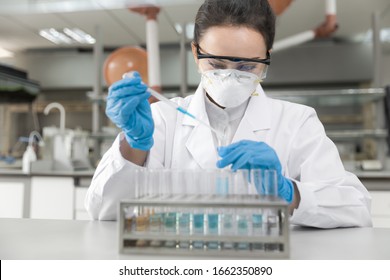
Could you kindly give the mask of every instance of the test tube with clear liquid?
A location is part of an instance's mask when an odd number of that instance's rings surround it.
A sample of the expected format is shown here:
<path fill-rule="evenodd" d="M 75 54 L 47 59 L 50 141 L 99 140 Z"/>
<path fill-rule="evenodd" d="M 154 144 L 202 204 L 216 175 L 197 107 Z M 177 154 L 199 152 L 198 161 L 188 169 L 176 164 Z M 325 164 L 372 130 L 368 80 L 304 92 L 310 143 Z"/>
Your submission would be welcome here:
<path fill-rule="evenodd" d="M 136 179 L 136 198 L 143 199 L 147 197 L 149 193 L 148 188 L 148 170 L 144 169 L 137 169 L 135 181 Z M 143 207 L 139 207 L 135 210 L 136 214 L 135 226 L 135 230 L 139 233 L 145 232 L 149 230 L 149 208 Z M 136 247 L 145 247 L 149 245 L 148 241 L 142 239 L 138 239 L 136 243 Z"/>
<path fill-rule="evenodd" d="M 148 182 L 149 198 L 157 200 L 161 200 L 163 195 L 163 177 L 165 174 L 165 169 L 149 169 L 147 184 Z M 149 231 L 157 234 L 161 232 L 163 228 L 163 210 L 159 207 L 153 207 L 150 209 L 149 222 Z M 161 247 L 163 243 L 161 240 L 153 240 L 150 244 L 151 247 Z"/>
<path fill-rule="evenodd" d="M 167 206 L 163 208 L 162 225 L 163 231 L 165 235 L 172 235 L 170 236 L 176 235 L 176 209 L 171 207 Z M 161 180 L 160 184 L 162 184 L 162 199 L 174 199 L 175 194 L 174 191 L 174 187 L 172 178 L 173 170 L 168 170 L 163 172 L 163 176 Z M 166 240 L 164 246 L 169 248 L 176 247 L 176 241 L 171 239 Z"/>
<path fill-rule="evenodd" d="M 259 193 L 260 194 L 271 200 L 278 197 L 277 184 L 277 174 L 275 170 L 269 170 L 253 169 L 253 180 Z M 263 234 L 267 236 L 277 236 L 280 234 L 279 213 L 277 210 L 270 208 L 266 208 L 261 214 L 259 213 L 254 214 L 253 219 L 256 223 L 255 228 L 259 230 L 260 228 L 260 220 L 263 224 L 262 229 Z M 262 250 L 263 249 L 267 251 L 275 251 L 279 250 L 279 246 L 275 244 L 266 243 L 264 247 L 260 244 L 256 244 L 257 248 Z"/>

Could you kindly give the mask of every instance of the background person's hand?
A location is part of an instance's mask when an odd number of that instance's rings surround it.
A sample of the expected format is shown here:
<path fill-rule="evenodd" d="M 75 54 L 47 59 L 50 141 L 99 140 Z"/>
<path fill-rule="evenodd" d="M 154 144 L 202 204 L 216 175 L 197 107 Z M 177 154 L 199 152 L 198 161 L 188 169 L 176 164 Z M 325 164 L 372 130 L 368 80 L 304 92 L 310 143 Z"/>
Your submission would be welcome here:
<path fill-rule="evenodd" d="M 270 146 L 263 142 L 258 142 L 247 140 L 243 140 L 227 146 L 221 147 L 218 148 L 218 153 L 221 158 L 217 163 L 217 167 L 222 168 L 231 165 L 231 169 L 235 171 L 239 169 L 271 169 L 275 170 L 277 174 L 278 190 L 278 195 L 283 198 L 289 203 L 292 202 L 294 195 L 294 187 L 292 181 L 284 177 L 281 172 L 281 165 L 276 153 Z"/>
<path fill-rule="evenodd" d="M 153 145 L 153 141 L 154 123 L 152 117 L 150 105 L 148 101 L 150 94 L 147 90 L 147 86 L 143 83 L 139 73 L 135 72 L 134 73 L 131 78 L 127 77 L 113 84 L 109 89 L 109 93 L 107 99 L 106 114 L 124 133 L 126 140 L 132 148 L 143 150 L 145 151 L 150 150 Z"/>

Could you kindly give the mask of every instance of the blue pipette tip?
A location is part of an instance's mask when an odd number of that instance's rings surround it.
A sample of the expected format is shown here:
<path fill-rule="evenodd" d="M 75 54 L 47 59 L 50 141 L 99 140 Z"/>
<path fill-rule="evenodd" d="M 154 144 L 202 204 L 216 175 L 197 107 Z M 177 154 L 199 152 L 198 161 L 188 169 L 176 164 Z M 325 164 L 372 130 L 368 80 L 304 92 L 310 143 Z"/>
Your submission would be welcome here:
<path fill-rule="evenodd" d="M 191 118 L 196 119 L 196 117 L 195 116 L 191 114 L 187 111 L 181 107 L 177 107 L 177 110 L 181 112 L 186 115 L 190 116 Z"/>

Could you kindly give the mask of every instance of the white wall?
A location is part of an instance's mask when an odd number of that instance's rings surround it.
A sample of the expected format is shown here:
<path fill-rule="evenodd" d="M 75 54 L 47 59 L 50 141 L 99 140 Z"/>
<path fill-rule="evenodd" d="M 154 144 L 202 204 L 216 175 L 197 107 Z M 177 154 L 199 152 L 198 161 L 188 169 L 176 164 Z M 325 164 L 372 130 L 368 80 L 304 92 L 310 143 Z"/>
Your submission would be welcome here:
<path fill-rule="evenodd" d="M 370 45 L 346 44 L 313 43 L 282 52 L 273 55 L 269 74 L 265 84 L 277 85 L 282 84 L 323 83 L 335 83 L 350 82 L 356 77 L 357 82 L 366 82 L 365 79 L 371 79 L 372 71 L 372 54 Z M 71 50 L 38 50 L 19 53 L 13 58 L 4 58 L 0 61 L 28 71 L 30 79 L 39 81 L 43 88 L 69 89 L 76 88 L 92 88 L 94 81 L 94 62 L 92 52 L 81 52 Z M 180 77 L 179 46 L 163 46 L 160 51 L 161 59 L 161 67 L 162 85 L 166 87 L 180 87 Z M 191 52 L 188 50 L 188 85 L 194 87 L 201 81 Z M 383 85 L 390 84 L 390 51 L 383 51 L 383 69 L 382 74 Z M 110 54 L 105 53 L 102 61 Z"/>
<path fill-rule="evenodd" d="M 76 50 L 59 50 L 55 51 L 51 50 L 40 50 L 38 51 L 30 51 L 18 53 L 13 59 L 6 58 L 0 61 L 12 66 L 26 70 L 29 74 L 29 78 L 40 82 L 42 88 L 88 88 L 93 86 L 94 82 L 94 69 L 95 65 L 92 52 L 79 52 Z M 178 48 L 165 48 L 161 50 L 161 73 L 163 86 L 178 86 L 180 83 L 180 68 Z M 191 52 L 188 52 L 188 83 L 191 85 L 197 85 L 200 80 L 200 78 Z M 109 54 L 110 53 L 104 53 L 103 62 Z"/>

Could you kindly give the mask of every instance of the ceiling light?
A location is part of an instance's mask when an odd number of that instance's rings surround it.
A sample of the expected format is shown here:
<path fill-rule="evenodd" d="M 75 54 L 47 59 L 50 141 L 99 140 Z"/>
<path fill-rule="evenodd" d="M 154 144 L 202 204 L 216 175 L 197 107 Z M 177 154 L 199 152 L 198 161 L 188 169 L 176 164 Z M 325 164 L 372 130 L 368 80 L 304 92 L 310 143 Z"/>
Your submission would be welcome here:
<path fill-rule="evenodd" d="M 0 47 L 0 58 L 9 57 L 13 57 L 14 55 L 13 53 Z"/>
<path fill-rule="evenodd" d="M 43 37 L 52 42 L 56 44 L 70 44 L 72 43 L 72 39 L 70 38 L 69 37 L 53 28 L 48 28 L 50 29 L 46 29 L 40 30 L 39 34 Z"/>
<path fill-rule="evenodd" d="M 380 31 L 380 41 L 386 43 L 390 43 L 390 27 L 386 28 L 382 28 Z M 359 39 L 361 39 L 365 42 L 372 42 L 372 38 L 373 34 L 371 29 L 364 34 L 360 34 L 356 37 Z"/>
<path fill-rule="evenodd" d="M 74 40 L 80 43 L 85 44 L 93 44 L 97 41 L 91 35 L 86 33 L 80 29 L 76 28 L 71 29 L 67 28 L 64 28 L 63 30 L 66 35 L 67 35 Z"/>
<path fill-rule="evenodd" d="M 66 44 L 68 45 L 73 43 L 90 44 L 94 44 L 96 41 L 92 36 L 77 28 L 65 28 L 63 29 L 63 33 L 53 28 L 48 28 L 50 29 L 44 29 L 40 30 L 39 34 L 43 37 L 52 42 L 56 44 Z"/>
<path fill-rule="evenodd" d="M 186 23 L 185 26 L 186 38 L 193 39 L 194 25 L 194 23 Z M 178 34 L 182 34 L 183 30 L 183 24 L 177 23 L 174 24 L 175 29 Z"/>

